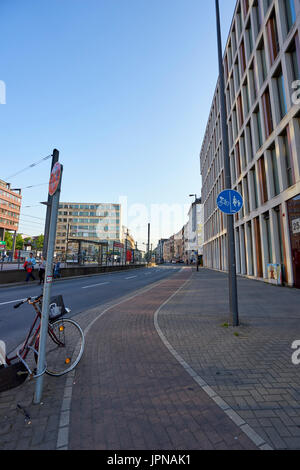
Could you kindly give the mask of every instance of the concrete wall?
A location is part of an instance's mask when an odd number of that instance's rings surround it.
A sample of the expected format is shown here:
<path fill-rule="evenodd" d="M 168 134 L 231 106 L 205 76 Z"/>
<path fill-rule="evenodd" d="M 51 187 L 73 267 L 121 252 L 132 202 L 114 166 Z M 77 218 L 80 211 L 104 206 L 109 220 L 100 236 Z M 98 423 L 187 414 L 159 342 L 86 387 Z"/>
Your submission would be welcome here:
<path fill-rule="evenodd" d="M 66 268 L 61 268 L 61 278 L 65 278 L 72 277 L 81 276 L 98 274 L 106 272 L 110 272 L 126 270 L 130 270 L 144 267 L 147 265 L 129 265 L 125 266 L 101 266 L 103 267 L 95 266 L 74 266 Z M 26 274 L 25 270 L 9 270 L 7 271 L 0 271 L 0 284 L 9 284 L 19 282 L 25 282 L 26 278 Z M 35 277 L 38 281 L 38 268 L 34 272 Z"/>

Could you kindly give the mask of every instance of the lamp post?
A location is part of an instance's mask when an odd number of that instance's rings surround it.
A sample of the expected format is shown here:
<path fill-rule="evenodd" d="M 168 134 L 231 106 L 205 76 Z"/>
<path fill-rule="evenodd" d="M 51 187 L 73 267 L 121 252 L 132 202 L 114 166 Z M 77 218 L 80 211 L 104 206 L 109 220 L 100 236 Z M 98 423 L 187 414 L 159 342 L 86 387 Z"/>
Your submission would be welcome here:
<path fill-rule="evenodd" d="M 223 63 L 222 46 L 220 19 L 219 0 L 215 0 L 216 8 L 216 18 L 217 34 L 218 50 L 219 72 L 220 100 L 220 105 L 221 115 L 223 152 L 225 185 L 226 189 L 231 189 L 231 175 L 229 157 L 229 147 L 228 136 L 227 119 L 225 95 L 225 89 Z M 233 215 L 227 215 L 227 232 L 228 254 L 229 280 L 229 298 L 230 312 L 232 316 L 233 326 L 235 327 L 239 326 L 238 302 L 237 295 L 236 263 L 234 229 L 234 222 Z"/>

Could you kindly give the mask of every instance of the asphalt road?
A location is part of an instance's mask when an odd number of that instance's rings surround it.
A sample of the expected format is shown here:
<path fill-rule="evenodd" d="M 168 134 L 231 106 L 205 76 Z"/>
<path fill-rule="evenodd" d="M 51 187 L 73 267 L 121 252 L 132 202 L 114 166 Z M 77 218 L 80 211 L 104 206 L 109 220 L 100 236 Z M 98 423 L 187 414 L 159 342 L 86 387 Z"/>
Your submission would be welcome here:
<path fill-rule="evenodd" d="M 141 268 L 136 270 L 104 274 L 88 277 L 55 281 L 52 286 L 51 295 L 62 295 L 66 306 L 72 309 L 72 313 L 68 316 L 72 316 L 88 309 L 105 304 L 153 283 L 171 276 L 181 269 L 182 266 L 166 265 L 154 268 Z M 7 354 L 11 351 L 24 340 L 35 316 L 32 306 L 25 304 L 18 309 L 13 308 L 14 304 L 25 298 L 39 295 L 42 291 L 41 286 L 29 283 L 28 285 L 11 287 L 0 288 L 0 340 L 4 340 L 6 344 Z"/>

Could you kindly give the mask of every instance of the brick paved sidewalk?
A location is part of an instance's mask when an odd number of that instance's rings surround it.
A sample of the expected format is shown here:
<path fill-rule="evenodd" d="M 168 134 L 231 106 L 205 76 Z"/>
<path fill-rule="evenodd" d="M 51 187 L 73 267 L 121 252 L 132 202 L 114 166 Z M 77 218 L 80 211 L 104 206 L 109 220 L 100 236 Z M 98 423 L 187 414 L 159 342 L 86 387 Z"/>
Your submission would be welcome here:
<path fill-rule="evenodd" d="M 70 398 L 70 391 L 75 380 L 72 373 L 70 373 L 66 376 L 56 378 L 45 375 L 44 380 L 42 403 L 38 405 L 33 404 L 33 400 L 35 389 L 35 381 L 27 381 L 20 386 L 11 390 L 0 393 L 0 450 L 55 450 L 62 439 L 60 431 L 65 429 L 64 424 L 66 412 L 69 408 Z M 84 330 L 99 316 L 99 314 L 117 302 L 113 301 L 100 307 L 94 308 L 75 316 L 75 318 Z M 148 290 L 148 287 L 137 290 L 137 294 Z M 119 302 L 133 296 L 130 294 L 119 300 Z M 18 404 L 22 408 L 17 408 Z"/>
<path fill-rule="evenodd" d="M 76 383 L 73 387 L 70 417 L 69 440 L 65 442 L 67 449 L 128 450 L 178 450 L 207 449 L 257 449 L 255 445 L 197 384 L 167 349 L 157 333 L 154 323 L 154 315 L 158 308 L 189 278 L 191 271 L 185 268 L 181 273 L 142 294 L 111 309 L 94 324 L 87 337 L 87 345 L 84 358 L 76 373 Z"/>
<path fill-rule="evenodd" d="M 222 399 L 274 449 L 300 449 L 300 366 L 293 365 L 291 358 L 293 351 L 290 346 L 296 340 L 300 340 L 300 290 L 281 288 L 242 278 L 238 280 L 241 327 L 235 329 L 222 326 L 228 323 L 227 278 L 225 274 L 204 269 L 193 273 L 192 280 L 159 311 L 158 324 L 164 336 L 180 356 L 211 388 Z"/>
<path fill-rule="evenodd" d="M 180 274 L 151 286 L 121 300 L 115 306 L 111 304 L 82 313 L 75 318 L 87 332 L 85 354 L 74 374 L 59 378 L 45 376 L 43 399 L 43 405 L 33 405 L 34 382 L 27 382 L 14 390 L 0 394 L 0 449 L 57 449 L 159 450 L 226 449 L 256 449 L 255 441 L 262 449 L 265 440 L 274 446 L 267 434 L 261 440 L 256 423 L 244 414 L 243 420 L 234 411 L 237 402 L 226 400 L 230 407 L 221 400 L 221 390 L 215 388 L 212 377 L 222 386 L 226 380 L 237 381 L 225 361 L 222 366 L 213 361 L 214 351 L 218 351 L 218 360 L 225 356 L 216 341 L 229 339 L 225 353 L 228 357 L 239 338 L 233 337 L 230 330 L 219 327 L 219 321 L 226 318 L 223 300 L 217 306 L 218 291 L 223 292 L 225 283 L 224 276 L 218 273 L 201 271 L 193 274 L 193 278 L 189 281 L 191 270 L 183 269 Z M 229 383 L 230 397 L 242 398 L 242 393 L 234 394 L 236 384 Z M 205 307 L 206 316 L 199 315 L 199 304 L 203 307 L 211 301 L 210 309 Z M 295 433 L 295 408 L 288 416 L 292 421 Z M 166 341 L 170 341 L 175 350 L 168 350 Z M 212 388 L 205 387 L 200 375 Z M 202 361 L 211 361 L 209 367 L 205 365 Z M 16 409 L 18 402 L 24 411 Z M 187 361 L 180 364 L 181 356 Z M 30 420 L 26 418 L 24 412 L 29 414 Z M 285 417 L 276 415 L 282 421 Z"/>

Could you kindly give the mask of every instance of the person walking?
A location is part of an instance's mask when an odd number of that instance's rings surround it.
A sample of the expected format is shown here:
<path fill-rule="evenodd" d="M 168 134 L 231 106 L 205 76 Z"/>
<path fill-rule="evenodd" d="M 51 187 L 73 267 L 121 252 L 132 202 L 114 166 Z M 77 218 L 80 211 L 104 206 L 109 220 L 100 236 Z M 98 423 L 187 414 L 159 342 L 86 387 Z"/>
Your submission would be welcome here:
<path fill-rule="evenodd" d="M 30 253 L 29 257 L 26 260 L 24 264 L 24 267 L 27 273 L 26 280 L 28 283 L 31 277 L 33 281 L 35 278 L 33 274 L 34 267 L 36 263 L 36 261 L 34 257 L 33 258 L 33 253 Z"/>
<path fill-rule="evenodd" d="M 54 273 L 54 278 L 60 278 L 61 276 L 60 271 L 60 267 L 61 263 L 59 261 L 55 264 Z"/>
<path fill-rule="evenodd" d="M 39 265 L 39 277 L 40 281 L 39 284 L 42 285 L 40 284 L 44 283 L 44 279 L 46 266 L 46 261 L 42 255 Z"/>

